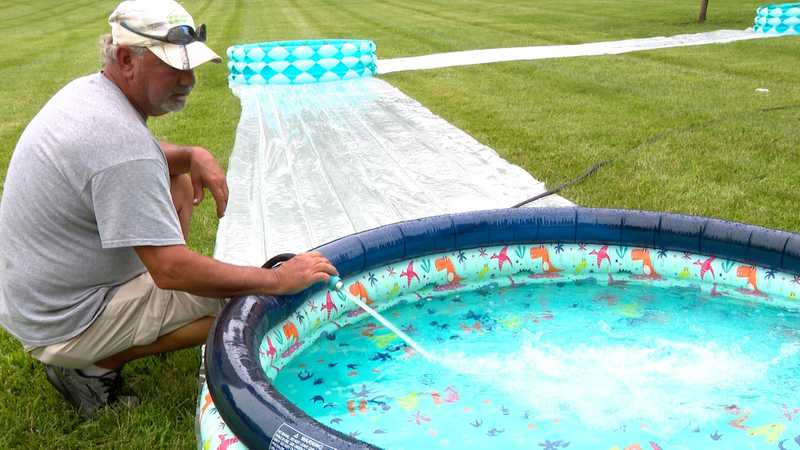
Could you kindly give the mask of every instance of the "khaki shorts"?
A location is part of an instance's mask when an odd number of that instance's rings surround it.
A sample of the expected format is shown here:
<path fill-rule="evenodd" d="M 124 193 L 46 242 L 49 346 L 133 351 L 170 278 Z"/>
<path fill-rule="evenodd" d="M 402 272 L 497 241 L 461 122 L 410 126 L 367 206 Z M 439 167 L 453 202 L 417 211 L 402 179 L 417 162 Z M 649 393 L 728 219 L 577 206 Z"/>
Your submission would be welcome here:
<path fill-rule="evenodd" d="M 98 318 L 81 334 L 67 341 L 46 346 L 25 349 L 35 358 L 47 364 L 69 368 L 84 368 L 98 361 L 119 353 L 132 347 L 151 344 L 159 337 L 204 317 L 217 315 L 227 300 L 197 296 L 183 292 L 164 290 L 157 288 L 148 272 L 146 272 L 120 287 Z"/>

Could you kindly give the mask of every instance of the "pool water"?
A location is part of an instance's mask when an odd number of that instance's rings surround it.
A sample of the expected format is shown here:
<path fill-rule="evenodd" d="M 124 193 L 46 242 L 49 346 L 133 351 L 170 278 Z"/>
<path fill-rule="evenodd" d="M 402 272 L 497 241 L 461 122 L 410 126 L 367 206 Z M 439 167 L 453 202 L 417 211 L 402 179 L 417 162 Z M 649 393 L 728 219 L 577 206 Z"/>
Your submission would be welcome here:
<path fill-rule="evenodd" d="M 733 289 L 706 291 L 689 282 L 660 286 L 622 274 L 595 274 L 589 277 L 503 286 L 493 285 L 400 303 L 382 312 L 436 358 L 426 360 L 370 316 L 345 328 L 323 333 L 314 344 L 301 351 L 279 372 L 274 382 L 279 391 L 318 422 L 385 449 L 626 449 L 800 449 L 800 312 L 761 301 Z"/>

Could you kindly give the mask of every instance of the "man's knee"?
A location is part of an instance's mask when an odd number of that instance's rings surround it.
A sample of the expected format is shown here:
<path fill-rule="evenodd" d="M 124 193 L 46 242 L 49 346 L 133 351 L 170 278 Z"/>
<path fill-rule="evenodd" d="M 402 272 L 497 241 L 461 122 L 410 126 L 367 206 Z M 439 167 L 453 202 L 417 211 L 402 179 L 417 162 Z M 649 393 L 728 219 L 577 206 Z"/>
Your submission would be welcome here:
<path fill-rule="evenodd" d="M 193 322 L 207 317 L 212 319 L 216 317 L 224 307 L 228 299 L 222 299 L 202 297 L 179 291 L 171 291 L 171 297 L 165 309 L 163 316 L 160 334 L 166 334 Z"/>
<path fill-rule="evenodd" d="M 169 177 L 171 186 L 170 188 L 173 201 L 177 209 L 187 206 L 191 207 L 193 203 L 193 188 L 190 175 L 188 174 L 182 174 Z"/>
<path fill-rule="evenodd" d="M 188 240 L 190 223 L 192 216 L 194 204 L 193 202 L 194 198 L 193 187 L 190 175 L 186 174 L 170 176 L 170 189 L 172 198 L 178 217 L 184 239 Z"/>

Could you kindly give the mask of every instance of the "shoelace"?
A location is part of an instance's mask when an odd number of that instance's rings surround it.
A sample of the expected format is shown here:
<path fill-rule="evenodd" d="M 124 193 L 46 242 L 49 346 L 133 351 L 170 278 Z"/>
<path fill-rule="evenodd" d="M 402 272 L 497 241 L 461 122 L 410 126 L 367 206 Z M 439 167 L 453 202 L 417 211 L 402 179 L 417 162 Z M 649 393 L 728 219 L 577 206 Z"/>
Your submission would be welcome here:
<path fill-rule="evenodd" d="M 119 371 L 114 371 L 97 378 L 102 385 L 105 392 L 108 396 L 108 404 L 113 403 L 117 398 L 118 393 L 122 386 L 122 378 Z"/>

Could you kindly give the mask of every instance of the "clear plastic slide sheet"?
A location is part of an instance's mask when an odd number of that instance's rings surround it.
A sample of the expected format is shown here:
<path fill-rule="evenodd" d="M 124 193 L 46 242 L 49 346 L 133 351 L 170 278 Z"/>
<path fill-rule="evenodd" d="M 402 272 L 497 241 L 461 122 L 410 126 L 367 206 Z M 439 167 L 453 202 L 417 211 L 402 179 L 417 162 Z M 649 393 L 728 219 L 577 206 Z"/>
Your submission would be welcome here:
<path fill-rule="evenodd" d="M 784 28 L 773 27 L 771 32 L 755 32 L 751 29 L 743 30 L 718 30 L 700 33 L 653 37 L 613 41 L 566 45 L 555 45 L 473 50 L 389 59 L 383 59 L 377 62 L 377 71 L 381 74 L 412 70 L 418 70 L 512 61 L 622 54 L 632 52 L 678 47 L 714 44 L 724 44 L 738 41 L 780 36 L 776 30 Z M 800 23 L 796 20 L 786 19 L 793 23 Z M 782 32 L 791 33 L 794 28 Z M 800 25 L 795 26 L 800 30 Z M 768 24 L 763 28 L 769 28 Z"/>
<path fill-rule="evenodd" d="M 275 254 L 286 252 L 298 253 L 352 233 L 399 221 L 440 214 L 507 207 L 546 191 L 545 186 L 520 167 L 509 163 L 490 149 L 381 79 L 368 77 L 344 81 L 295 85 L 232 85 L 233 93 L 241 99 L 242 112 L 228 169 L 230 197 L 226 215 L 220 222 L 214 257 L 224 261 L 239 264 L 259 265 Z M 533 206 L 571 206 L 572 202 L 557 196 L 550 196 L 536 202 Z"/>

